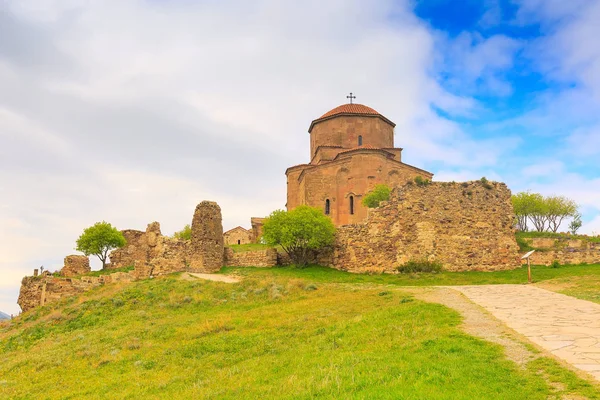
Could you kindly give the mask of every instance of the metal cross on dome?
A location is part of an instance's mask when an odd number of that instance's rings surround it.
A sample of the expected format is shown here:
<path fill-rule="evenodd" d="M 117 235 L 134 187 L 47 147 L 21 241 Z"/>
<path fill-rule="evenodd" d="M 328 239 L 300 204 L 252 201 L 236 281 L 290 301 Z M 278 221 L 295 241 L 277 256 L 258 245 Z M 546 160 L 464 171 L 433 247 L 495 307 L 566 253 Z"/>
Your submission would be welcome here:
<path fill-rule="evenodd" d="M 352 92 L 351 91 L 349 96 L 346 96 L 346 98 L 350 99 L 350 104 L 354 103 L 353 102 L 353 99 L 357 98 L 356 97 L 355 95 L 354 97 Z"/>

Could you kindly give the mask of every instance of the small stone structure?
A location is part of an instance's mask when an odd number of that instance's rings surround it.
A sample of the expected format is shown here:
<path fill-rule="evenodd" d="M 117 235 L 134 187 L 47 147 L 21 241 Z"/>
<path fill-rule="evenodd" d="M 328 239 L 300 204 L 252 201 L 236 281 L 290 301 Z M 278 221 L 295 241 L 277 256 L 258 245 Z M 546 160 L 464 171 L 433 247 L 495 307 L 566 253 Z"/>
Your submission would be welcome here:
<path fill-rule="evenodd" d="M 532 264 L 537 265 L 551 265 L 555 260 L 562 264 L 595 264 L 600 263 L 600 243 L 591 242 L 584 239 L 566 238 L 525 238 L 524 240 L 532 247 L 538 249 L 530 258 Z"/>
<path fill-rule="evenodd" d="M 70 277 L 87 273 L 91 271 L 89 260 L 88 256 L 80 255 L 70 255 L 65 257 L 64 262 L 64 266 L 61 270 L 60 273 L 61 276 Z"/>
<path fill-rule="evenodd" d="M 261 240 L 263 232 L 263 226 L 265 218 L 252 217 L 251 220 L 252 242 L 255 243 L 259 243 Z"/>
<path fill-rule="evenodd" d="M 224 238 L 224 245 L 235 245 L 248 244 L 253 242 L 252 237 L 253 237 L 252 232 L 240 226 L 229 230 L 223 234 Z"/>
<path fill-rule="evenodd" d="M 272 267 L 277 265 L 278 261 L 278 253 L 276 249 L 270 249 L 254 251 L 240 252 L 236 253 L 230 248 L 225 247 L 224 256 L 224 266 L 241 267 L 249 266 L 260 267 Z"/>
<path fill-rule="evenodd" d="M 218 271 L 223 265 L 224 244 L 222 222 L 221 210 L 217 203 L 208 201 L 203 201 L 196 207 L 192 222 L 192 229 L 190 249 L 189 271 L 207 273 Z"/>
<path fill-rule="evenodd" d="M 396 267 L 411 260 L 427 259 L 440 261 L 446 270 L 455 271 L 480 270 L 490 271 L 516 268 L 520 266 L 518 249 L 512 225 L 513 212 L 510 191 L 504 183 L 474 181 L 462 183 L 432 183 L 424 186 L 408 185 L 394 191 L 389 202 L 384 202 L 377 208 L 371 209 L 365 224 L 341 226 L 337 232 L 332 264 L 334 268 L 355 272 L 393 272 Z"/>

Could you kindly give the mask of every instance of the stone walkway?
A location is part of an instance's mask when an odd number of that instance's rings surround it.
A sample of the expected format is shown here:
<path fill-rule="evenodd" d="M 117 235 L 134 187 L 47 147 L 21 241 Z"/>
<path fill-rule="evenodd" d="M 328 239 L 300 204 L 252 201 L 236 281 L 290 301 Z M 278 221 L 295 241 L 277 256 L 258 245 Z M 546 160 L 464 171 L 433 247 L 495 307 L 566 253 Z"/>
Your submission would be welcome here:
<path fill-rule="evenodd" d="M 528 285 L 484 285 L 480 286 L 458 286 L 448 287 L 461 293 L 485 309 L 508 326 L 558 357 L 593 376 L 600 381 L 600 304 L 593 303 Z"/>

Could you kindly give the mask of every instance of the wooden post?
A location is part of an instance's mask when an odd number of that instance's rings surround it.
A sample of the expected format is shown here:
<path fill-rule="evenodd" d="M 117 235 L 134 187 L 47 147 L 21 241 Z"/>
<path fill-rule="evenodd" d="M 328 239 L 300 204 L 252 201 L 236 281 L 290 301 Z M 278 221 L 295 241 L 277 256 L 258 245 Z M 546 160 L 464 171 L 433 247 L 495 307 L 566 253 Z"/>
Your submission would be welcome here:
<path fill-rule="evenodd" d="M 528 270 L 528 282 L 531 283 L 532 283 L 531 270 L 530 261 L 530 257 L 527 258 Z"/>

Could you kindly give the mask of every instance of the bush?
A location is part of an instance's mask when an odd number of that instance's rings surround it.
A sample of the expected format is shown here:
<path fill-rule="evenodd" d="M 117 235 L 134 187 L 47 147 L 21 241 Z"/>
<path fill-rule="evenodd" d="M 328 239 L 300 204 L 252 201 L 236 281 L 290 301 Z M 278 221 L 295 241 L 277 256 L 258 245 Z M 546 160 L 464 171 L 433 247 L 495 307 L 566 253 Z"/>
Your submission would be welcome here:
<path fill-rule="evenodd" d="M 191 234 L 192 232 L 190 224 L 188 224 L 180 231 L 178 231 L 173 234 L 173 238 L 183 240 L 191 240 Z"/>
<path fill-rule="evenodd" d="M 369 208 L 375 208 L 379 206 L 380 202 L 384 201 L 388 201 L 390 197 L 391 189 L 387 185 L 382 184 L 376 185 L 373 190 L 366 194 L 362 201 L 362 204 Z"/>
<path fill-rule="evenodd" d="M 480 181 L 485 189 L 491 190 L 493 187 L 487 179 L 486 177 L 482 177 L 480 180 Z"/>
<path fill-rule="evenodd" d="M 558 260 L 554 260 L 551 265 L 551 268 L 560 268 L 561 266 L 561 265 Z"/>
<path fill-rule="evenodd" d="M 397 267 L 397 271 L 401 273 L 415 273 L 419 272 L 432 273 L 437 273 L 441 272 L 443 268 L 443 264 L 438 261 L 430 261 L 426 259 L 420 260 L 411 260 L 402 265 Z"/>
<path fill-rule="evenodd" d="M 421 186 L 422 187 L 427 186 L 431 184 L 431 181 L 420 176 L 416 176 L 414 180 L 415 184 L 417 184 L 417 186 Z"/>

